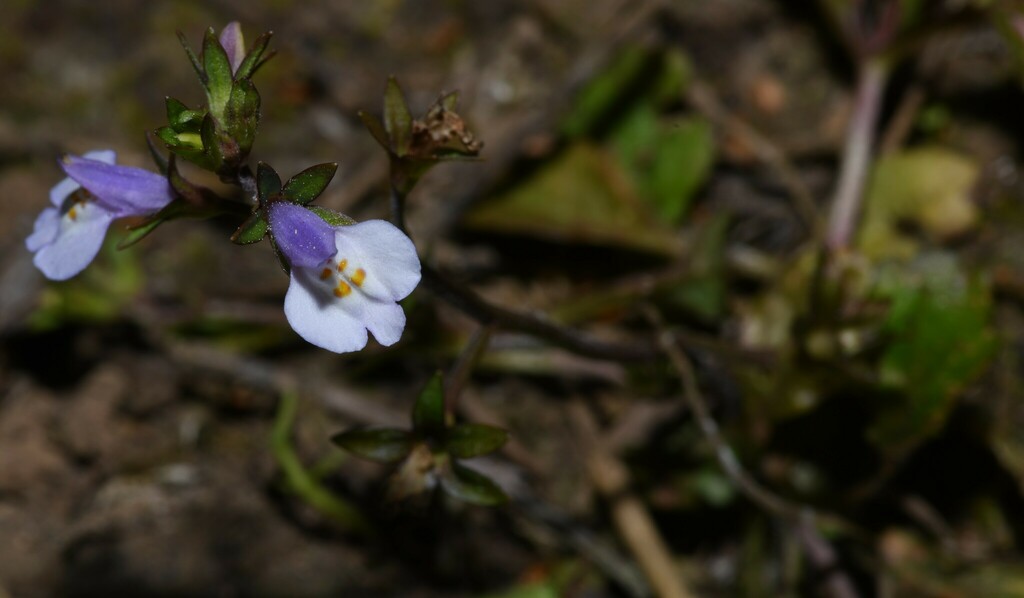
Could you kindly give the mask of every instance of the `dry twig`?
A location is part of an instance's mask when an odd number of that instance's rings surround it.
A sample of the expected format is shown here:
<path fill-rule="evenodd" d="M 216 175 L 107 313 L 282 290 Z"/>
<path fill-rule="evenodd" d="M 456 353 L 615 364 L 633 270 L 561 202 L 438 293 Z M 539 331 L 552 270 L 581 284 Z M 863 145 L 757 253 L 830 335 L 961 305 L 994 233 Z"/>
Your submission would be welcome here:
<path fill-rule="evenodd" d="M 777 495 L 761 485 L 744 469 L 731 447 L 723 437 L 697 384 L 696 374 L 690 360 L 678 346 L 675 337 L 667 330 L 660 314 L 652 307 L 646 307 L 645 315 L 658 332 L 658 341 L 680 378 L 683 386 L 683 396 L 690 408 L 705 438 L 711 446 L 720 465 L 725 473 L 741 492 L 753 503 L 767 512 L 792 523 L 808 560 L 823 574 L 823 586 L 832 598 L 856 598 L 858 594 L 849 578 L 838 566 L 838 559 L 833 547 L 818 533 L 817 524 L 822 518 L 809 507 L 792 502 Z"/>
<path fill-rule="evenodd" d="M 570 412 L 586 455 L 586 466 L 589 476 L 600 494 L 609 501 L 612 518 L 617 531 L 643 571 L 657 595 L 663 598 L 688 598 L 694 595 L 686 587 L 674 564 L 669 550 L 642 501 L 629 491 L 629 472 L 623 464 L 603 447 L 596 423 L 584 404 L 576 400 L 570 406 Z"/>

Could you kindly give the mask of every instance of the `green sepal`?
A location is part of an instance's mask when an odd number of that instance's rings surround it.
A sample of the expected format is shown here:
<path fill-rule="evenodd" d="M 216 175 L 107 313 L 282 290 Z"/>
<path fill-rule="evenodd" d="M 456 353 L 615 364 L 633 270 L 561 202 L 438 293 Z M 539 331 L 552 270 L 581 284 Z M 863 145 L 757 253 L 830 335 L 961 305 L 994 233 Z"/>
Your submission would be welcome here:
<path fill-rule="evenodd" d="M 380 120 L 374 116 L 364 111 L 358 111 L 358 116 L 370 133 L 380 146 L 390 153 L 392 153 L 391 143 L 388 134 Z"/>
<path fill-rule="evenodd" d="M 166 101 L 166 108 L 168 124 L 176 133 L 198 133 L 201 127 L 205 112 L 201 110 L 191 110 L 184 104 L 178 100 L 167 96 Z"/>
<path fill-rule="evenodd" d="M 180 31 L 176 32 L 179 41 L 186 53 L 195 71 L 201 82 L 205 87 L 207 78 L 204 72 L 203 67 L 199 60 L 191 48 L 185 35 Z"/>
<path fill-rule="evenodd" d="M 281 193 L 288 201 L 305 205 L 317 198 L 329 184 L 337 170 L 337 163 L 323 163 L 308 168 L 290 178 L 283 186 Z"/>
<path fill-rule="evenodd" d="M 313 212 L 323 220 L 333 227 L 354 225 L 358 222 L 348 216 L 321 206 L 311 205 L 307 205 L 306 208 Z"/>
<path fill-rule="evenodd" d="M 210 112 L 219 119 L 223 118 L 226 106 L 232 90 L 233 76 L 230 61 L 213 28 L 209 28 L 204 35 L 202 54 L 202 63 L 206 79 L 205 84 Z"/>
<path fill-rule="evenodd" d="M 412 118 L 402 91 L 396 79 L 392 76 L 388 80 L 384 101 L 384 127 L 388 135 L 392 151 L 399 157 L 405 156 L 408 152 L 412 138 Z"/>
<path fill-rule="evenodd" d="M 413 425 L 415 430 L 429 437 L 440 437 L 444 430 L 445 426 L 443 387 L 443 379 L 442 374 L 439 370 L 433 376 L 421 392 L 415 403 L 412 416 Z"/>
<path fill-rule="evenodd" d="M 193 163 L 200 167 L 211 171 L 215 170 L 214 166 L 210 163 L 206 153 L 201 149 L 197 149 L 192 146 L 186 145 L 176 145 L 168 144 L 168 148 L 173 154 Z"/>
<path fill-rule="evenodd" d="M 165 221 L 161 218 L 149 218 L 140 225 L 130 228 L 126 236 L 116 246 L 118 250 L 122 250 L 134 245 L 143 239 L 156 229 L 160 225 Z"/>
<path fill-rule="evenodd" d="M 176 159 L 172 156 L 169 162 L 167 176 L 169 184 L 178 197 L 179 197 L 187 203 L 197 206 L 203 205 L 207 203 L 206 198 L 208 192 L 203 188 L 193 184 L 182 176 L 176 165 Z"/>
<path fill-rule="evenodd" d="M 170 126 L 162 126 L 155 130 L 156 135 L 169 146 L 178 146 L 182 144 L 178 139 L 177 132 L 173 130 Z"/>
<path fill-rule="evenodd" d="M 169 160 L 157 146 L 151 134 L 148 131 L 145 136 L 148 148 L 151 156 L 156 166 L 161 174 L 167 175 L 169 168 Z"/>
<path fill-rule="evenodd" d="M 176 130 L 175 124 L 178 122 L 182 114 L 188 110 L 187 106 L 183 103 L 176 99 L 168 96 L 165 100 L 167 120 L 170 126 Z"/>
<path fill-rule="evenodd" d="M 282 185 L 280 177 L 276 171 L 268 164 L 260 161 L 257 165 L 256 179 L 259 198 L 261 204 L 265 203 L 267 199 L 279 193 L 282 189 Z"/>
<path fill-rule="evenodd" d="M 235 82 L 232 87 L 225 111 L 225 127 L 228 133 L 238 144 L 241 156 L 247 156 L 254 142 L 260 118 L 260 95 L 250 80 L 242 79 Z"/>
<path fill-rule="evenodd" d="M 505 444 L 508 439 L 508 432 L 497 427 L 481 424 L 461 424 L 454 427 L 447 432 L 444 446 L 447 453 L 453 457 L 464 459 L 476 457 L 493 452 Z"/>
<path fill-rule="evenodd" d="M 393 463 L 404 459 L 411 452 L 413 445 L 413 437 L 406 431 L 397 429 L 384 428 L 380 429 L 355 429 L 336 434 L 330 438 L 333 443 L 359 457 L 383 463 Z"/>
<path fill-rule="evenodd" d="M 222 129 L 212 114 L 207 114 L 203 121 L 200 133 L 207 162 L 210 170 L 223 174 L 227 174 L 236 167 L 241 157 L 240 149 L 238 143 Z"/>
<path fill-rule="evenodd" d="M 257 211 L 248 217 L 236 230 L 229 239 L 235 244 L 244 245 L 256 243 L 262 240 L 267 234 L 269 227 L 267 220 L 263 216 L 262 211 Z"/>
<path fill-rule="evenodd" d="M 235 79 L 238 80 L 250 78 L 258 68 L 273 56 L 274 52 L 264 55 L 273 33 L 268 31 L 259 36 L 254 43 L 252 48 L 246 55 L 235 73 Z"/>
<path fill-rule="evenodd" d="M 494 506 L 502 504 L 508 501 L 508 497 L 502 489 L 488 477 L 453 461 L 450 465 L 450 470 L 441 476 L 441 484 L 444 491 L 451 496 L 460 500 L 473 504 L 484 506 Z"/>
<path fill-rule="evenodd" d="M 127 236 L 118 243 L 117 249 L 121 250 L 136 244 L 151 233 L 162 224 L 168 221 L 181 218 L 208 218 L 224 214 L 224 210 L 215 206 L 211 206 L 208 202 L 203 204 L 192 204 L 179 196 L 158 212 L 146 219 L 141 223 L 130 228 Z"/>

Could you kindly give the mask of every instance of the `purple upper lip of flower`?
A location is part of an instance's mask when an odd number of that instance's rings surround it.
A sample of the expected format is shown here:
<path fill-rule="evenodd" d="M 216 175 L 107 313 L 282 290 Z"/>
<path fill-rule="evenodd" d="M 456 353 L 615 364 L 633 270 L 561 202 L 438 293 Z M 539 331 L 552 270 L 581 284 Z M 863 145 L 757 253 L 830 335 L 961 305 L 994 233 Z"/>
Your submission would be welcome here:
<path fill-rule="evenodd" d="M 77 274 L 91 262 L 98 252 L 110 223 L 118 217 L 150 214 L 166 206 L 174 197 L 166 177 L 139 168 L 115 165 L 115 152 L 109 150 L 88 152 L 83 156 L 66 156 L 60 164 L 69 177 L 50 189 L 51 207 L 44 209 L 35 222 L 34 231 L 26 240 L 26 247 L 35 254 L 33 262 L 49 279 L 65 280 Z M 83 187 L 89 194 L 75 194 Z"/>
<path fill-rule="evenodd" d="M 286 257 L 292 267 L 317 267 L 336 253 L 333 228 L 310 210 L 295 204 L 280 201 L 272 204 L 269 210 L 270 227 L 277 247 Z"/>
<path fill-rule="evenodd" d="M 99 204 L 116 217 L 143 214 L 157 211 L 169 203 L 173 197 L 168 181 L 164 176 L 140 168 L 118 165 L 84 157 L 68 155 L 61 162 L 61 167 L 69 177 L 91 193 Z"/>

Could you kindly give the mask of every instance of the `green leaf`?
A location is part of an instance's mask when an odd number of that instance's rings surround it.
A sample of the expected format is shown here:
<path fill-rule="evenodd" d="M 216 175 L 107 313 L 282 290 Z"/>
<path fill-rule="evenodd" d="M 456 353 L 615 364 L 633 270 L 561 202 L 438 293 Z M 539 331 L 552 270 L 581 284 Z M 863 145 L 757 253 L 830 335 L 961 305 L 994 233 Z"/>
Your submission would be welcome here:
<path fill-rule="evenodd" d="M 277 194 L 281 191 L 282 185 L 280 177 L 274 169 L 268 164 L 260 161 L 257 165 L 257 171 L 256 176 L 258 193 L 261 203 L 263 203 L 272 196 Z"/>
<path fill-rule="evenodd" d="M 319 216 L 323 220 L 332 226 L 346 226 L 356 224 L 356 221 L 348 216 L 321 206 L 311 205 L 313 206 L 305 206 L 310 210 Z"/>
<path fill-rule="evenodd" d="M 250 78 L 260 66 L 266 62 L 273 54 L 272 52 L 264 57 L 265 52 L 273 33 L 267 32 L 259 36 L 254 43 L 252 48 L 243 60 L 235 74 L 236 80 Z"/>
<path fill-rule="evenodd" d="M 677 48 L 670 48 L 662 56 L 660 74 L 654 82 L 650 91 L 646 94 L 658 108 L 678 102 L 693 77 L 693 66 L 688 54 Z"/>
<path fill-rule="evenodd" d="M 243 156 L 248 154 L 254 142 L 260 118 L 260 96 L 255 87 L 249 79 L 242 79 L 237 81 L 232 85 L 230 94 L 225 111 L 225 125 L 226 131 L 237 143 Z"/>
<path fill-rule="evenodd" d="M 323 163 L 308 168 L 290 178 L 284 185 L 281 194 L 290 201 L 301 204 L 308 204 L 318 197 L 330 183 L 337 169 L 337 163 Z"/>
<path fill-rule="evenodd" d="M 206 79 L 205 83 L 210 113 L 220 120 L 224 117 L 225 109 L 231 93 L 233 81 L 233 75 L 229 59 L 218 38 L 213 28 L 208 28 L 203 41 L 202 60 Z"/>
<path fill-rule="evenodd" d="M 918 238 L 906 233 L 908 223 L 915 225 L 918 230 L 939 241 L 959 236 L 975 227 L 979 219 L 978 209 L 970 196 L 980 173 L 977 159 L 937 146 L 915 148 L 894 153 L 882 157 L 875 166 L 866 192 L 864 217 L 857 240 L 858 246 L 867 256 L 876 259 L 891 258 L 907 260 L 913 258 L 918 250 Z"/>
<path fill-rule="evenodd" d="M 508 501 L 508 497 L 498 485 L 485 475 L 452 461 L 450 469 L 441 476 L 442 489 L 451 496 L 469 503 L 484 506 L 494 506 L 502 504 Z"/>
<path fill-rule="evenodd" d="M 578 94 L 574 100 L 572 109 L 562 125 L 562 130 L 567 136 L 574 137 L 580 136 L 592 131 L 606 118 L 625 96 L 635 90 L 638 83 L 651 59 L 651 55 L 647 50 L 634 46 L 626 49 L 616 56 L 606 70 L 590 81 Z"/>
<path fill-rule="evenodd" d="M 465 223 L 469 228 L 490 232 L 521 234 L 559 242 L 620 247 L 677 257 L 682 248 L 677 236 L 662 222 L 658 220 L 646 204 L 637 197 L 628 177 L 614 158 L 599 148 L 584 142 L 574 144 L 539 168 L 532 176 L 493 200 L 481 203 L 466 215 Z"/>
<path fill-rule="evenodd" d="M 869 437 L 882 449 L 896 453 L 904 451 L 937 432 L 945 422 L 959 394 L 990 362 L 997 346 L 995 334 L 989 323 L 991 314 L 991 290 L 984 280 L 966 275 L 950 254 L 931 254 L 920 259 L 910 266 L 892 266 L 880 294 L 892 300 L 884 329 L 891 338 L 880 361 L 880 376 L 884 385 L 898 393 L 898 397 L 885 407 L 869 432 Z"/>
<path fill-rule="evenodd" d="M 413 446 L 413 440 L 411 434 L 404 430 L 386 429 L 354 429 L 334 435 L 331 439 L 336 445 L 362 458 L 384 463 L 392 463 L 404 459 L 410 452 Z"/>
<path fill-rule="evenodd" d="M 390 139 L 382 123 L 374 116 L 364 111 L 359 111 L 358 116 L 370 133 L 378 143 L 382 147 L 390 153 L 392 151 Z"/>
<path fill-rule="evenodd" d="M 497 427 L 481 424 L 459 424 L 447 432 L 445 439 L 445 449 L 452 457 L 464 459 L 475 457 L 493 452 L 505 444 L 508 438 L 508 432 Z"/>
<path fill-rule="evenodd" d="M 390 148 L 400 157 L 407 154 L 412 138 L 412 118 L 402 91 L 398 83 L 394 77 L 389 77 L 384 99 L 384 126 L 390 140 Z"/>
<path fill-rule="evenodd" d="M 641 195 L 653 204 L 662 219 L 669 223 L 675 223 L 684 215 L 694 196 L 710 175 L 714 161 L 715 152 L 713 130 L 707 121 L 695 118 L 669 123 L 661 122 L 651 104 L 644 103 L 634 109 L 615 132 L 613 141 L 624 166 L 636 184 Z"/>
<path fill-rule="evenodd" d="M 412 418 L 413 424 L 416 431 L 425 433 L 429 436 L 439 436 L 445 427 L 445 420 L 443 390 L 443 379 L 442 372 L 437 371 L 421 392 L 414 406 Z"/>
<path fill-rule="evenodd" d="M 241 245 L 252 244 L 260 241 L 266 236 L 269 227 L 267 221 L 263 216 L 261 212 L 255 212 L 233 233 L 230 239 L 232 242 Z"/>

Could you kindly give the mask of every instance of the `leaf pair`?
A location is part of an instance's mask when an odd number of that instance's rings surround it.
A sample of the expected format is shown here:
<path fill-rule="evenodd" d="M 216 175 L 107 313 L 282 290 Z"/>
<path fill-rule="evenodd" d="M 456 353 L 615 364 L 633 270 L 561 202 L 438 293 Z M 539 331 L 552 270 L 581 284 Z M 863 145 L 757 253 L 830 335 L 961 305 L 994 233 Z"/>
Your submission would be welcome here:
<path fill-rule="evenodd" d="M 234 243 L 243 245 L 259 242 L 264 238 L 269 230 L 266 211 L 267 206 L 273 201 L 286 201 L 302 205 L 307 205 L 318 197 L 327 187 L 337 170 L 337 163 L 324 163 L 312 166 L 295 175 L 283 184 L 277 172 L 266 163 L 260 162 L 257 167 L 256 181 L 260 207 L 236 230 L 231 239 Z M 314 206 L 309 208 L 331 225 L 352 224 L 352 220 L 326 209 Z"/>
<path fill-rule="evenodd" d="M 358 428 L 335 435 L 332 439 L 334 443 L 360 457 L 383 463 L 396 463 L 406 460 L 422 446 L 429 447 L 433 461 L 428 467 L 416 468 L 421 476 L 436 476 L 445 492 L 454 497 L 473 504 L 492 506 L 505 502 L 508 498 L 498 485 L 484 475 L 458 463 L 457 459 L 467 459 L 494 452 L 504 445 L 508 436 L 506 430 L 482 424 L 464 424 L 450 425 L 445 416 L 442 374 L 438 371 L 419 395 L 412 412 L 412 430 L 386 428 L 370 429 Z M 429 484 L 412 484 L 418 488 L 426 488 Z"/>

